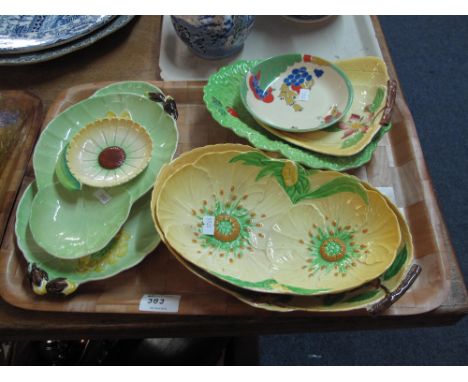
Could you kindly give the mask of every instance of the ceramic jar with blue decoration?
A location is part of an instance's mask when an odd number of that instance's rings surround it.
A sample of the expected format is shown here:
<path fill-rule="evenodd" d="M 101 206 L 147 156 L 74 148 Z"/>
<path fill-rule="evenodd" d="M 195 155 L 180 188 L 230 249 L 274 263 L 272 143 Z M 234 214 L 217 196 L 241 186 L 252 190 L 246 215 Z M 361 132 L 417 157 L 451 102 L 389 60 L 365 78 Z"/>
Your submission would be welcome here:
<path fill-rule="evenodd" d="M 240 51 L 252 28 L 256 16 L 231 16 L 227 15 L 209 16 L 202 15 L 200 16 L 171 16 L 172 22 L 177 34 L 186 45 L 197 55 L 203 58 L 210 59 L 221 59 L 232 55 Z"/>

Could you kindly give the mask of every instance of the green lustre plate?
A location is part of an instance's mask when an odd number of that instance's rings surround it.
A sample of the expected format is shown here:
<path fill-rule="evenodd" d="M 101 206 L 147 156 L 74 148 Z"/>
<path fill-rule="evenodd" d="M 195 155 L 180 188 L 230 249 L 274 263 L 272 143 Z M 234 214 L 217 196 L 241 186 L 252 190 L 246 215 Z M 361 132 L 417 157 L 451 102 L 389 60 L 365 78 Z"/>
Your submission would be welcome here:
<path fill-rule="evenodd" d="M 133 94 L 148 97 L 148 94 L 152 92 L 155 93 L 160 93 L 164 94 L 161 89 L 147 82 L 141 81 L 126 81 L 122 82 L 113 83 L 96 91 L 92 97 L 118 93 L 121 94 Z"/>
<path fill-rule="evenodd" d="M 56 164 L 63 163 L 64 158 L 63 151 L 67 146 L 73 136 L 86 126 L 100 119 L 114 117 L 129 118 L 143 127 L 148 131 L 153 143 L 151 160 L 145 170 L 130 181 L 120 186 L 114 187 L 120 191 L 128 191 L 134 201 L 150 190 L 161 167 L 172 159 L 177 146 L 178 138 L 178 133 L 175 120 L 165 112 L 161 104 L 134 94 L 107 94 L 109 95 L 91 97 L 72 106 L 60 114 L 51 121 L 41 135 L 36 146 L 33 158 L 34 171 L 39 190 L 55 183 L 59 179 L 55 167 L 62 168 Z M 58 171 L 60 182 L 64 183 L 63 178 L 70 174 L 66 171 Z M 70 179 L 69 184 L 76 185 L 76 180 Z M 79 183 L 75 189 L 80 188 Z"/>
<path fill-rule="evenodd" d="M 134 266 L 141 262 L 146 256 L 154 250 L 161 240 L 152 223 L 151 212 L 149 205 L 150 201 L 150 195 L 146 195 L 133 205 L 128 219 L 111 242 L 101 251 L 88 256 L 73 260 L 59 259 L 46 253 L 35 241 L 29 228 L 29 222 L 33 200 L 38 191 L 36 183 L 31 183 L 25 191 L 17 208 L 15 231 L 19 248 L 28 262 L 33 291 L 38 294 L 54 293 L 69 294 L 75 291 L 79 285 L 91 281 L 106 279 Z"/>
<path fill-rule="evenodd" d="M 390 130 L 391 125 L 383 126 L 368 145 L 360 152 L 354 155 L 345 157 L 338 157 L 315 152 L 289 144 L 279 139 L 259 125 L 244 107 L 241 100 L 239 88 L 249 70 L 262 61 L 254 60 L 252 61 L 238 61 L 231 65 L 222 68 L 208 79 L 208 83 L 204 89 L 204 101 L 213 118 L 221 125 L 230 129 L 239 136 L 245 138 L 254 146 L 265 151 L 278 152 L 287 158 L 313 168 L 327 169 L 341 171 L 362 166 L 369 161 L 383 135 Z"/>

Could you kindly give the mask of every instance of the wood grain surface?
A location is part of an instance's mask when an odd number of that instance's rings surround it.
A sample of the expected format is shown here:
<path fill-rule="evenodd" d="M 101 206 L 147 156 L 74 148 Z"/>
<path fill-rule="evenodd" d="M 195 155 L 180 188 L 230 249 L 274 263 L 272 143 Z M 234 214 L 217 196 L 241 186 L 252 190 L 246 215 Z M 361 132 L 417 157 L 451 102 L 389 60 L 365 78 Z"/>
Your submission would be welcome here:
<path fill-rule="evenodd" d="M 15 123 L 13 127 L 15 130 L 16 140 L 12 142 L 11 147 L 4 155 L 5 160 L 0 163 L 0 245 L 2 242 L 7 222 L 11 212 L 28 163 L 36 140 L 39 134 L 42 124 L 43 115 L 42 104 L 39 98 L 30 93 L 22 91 L 0 91 L 0 106 L 2 112 L 12 113 L 17 116 Z"/>
<path fill-rule="evenodd" d="M 408 203 L 407 208 L 420 211 L 413 214 L 413 229 L 418 228 L 419 219 L 433 219 L 438 233 L 437 239 L 428 242 L 422 250 L 438 248 L 447 259 L 446 274 L 450 283 L 448 294 L 439 307 L 429 313 L 409 316 L 385 316 L 377 318 L 357 317 L 319 317 L 288 315 L 274 315 L 257 310 L 241 315 L 184 315 L 69 313 L 55 313 L 23 310 L 12 306 L 0 299 L 0 338 L 11 339 L 74 338 L 116 338 L 166 336 L 206 336 L 334 330 L 377 329 L 399 327 L 451 324 L 468 312 L 468 299 L 463 279 L 440 212 L 424 162 L 415 127 L 400 89 L 397 96 L 397 107 L 401 115 L 394 120 L 410 121 L 405 134 L 392 136 L 391 144 L 402 152 L 395 159 L 409 181 L 416 181 L 420 175 L 423 182 L 422 192 L 412 192 L 411 184 L 400 188 L 402 202 Z M 156 16 L 145 16 L 139 18 L 123 29 L 88 48 L 50 62 L 26 67 L 0 67 L 0 89 L 28 89 L 39 95 L 47 108 L 65 89 L 78 84 L 109 80 L 116 81 L 132 79 L 145 80 L 159 80 L 158 58 L 161 18 Z M 390 156 L 379 147 L 370 166 L 356 172 L 364 174 L 381 184 L 391 184 L 392 174 L 380 172 L 376 162 L 381 163 Z M 397 78 L 378 20 L 374 16 L 373 23 L 386 61 L 393 78 Z M 422 196 L 426 200 L 432 200 L 431 208 L 421 208 L 417 203 Z M 190 115 L 184 123 L 206 123 L 203 119 L 196 121 Z M 190 92 L 186 90 L 178 93 L 180 103 Z M 406 134 L 413 144 L 404 143 Z M 3 260 L 7 251 L 3 250 L 0 256 Z M 180 146 L 181 151 L 189 147 Z M 425 235 L 424 230 L 417 235 Z M 201 84 L 189 84 L 196 87 Z M 423 259 L 431 257 L 429 253 Z"/>

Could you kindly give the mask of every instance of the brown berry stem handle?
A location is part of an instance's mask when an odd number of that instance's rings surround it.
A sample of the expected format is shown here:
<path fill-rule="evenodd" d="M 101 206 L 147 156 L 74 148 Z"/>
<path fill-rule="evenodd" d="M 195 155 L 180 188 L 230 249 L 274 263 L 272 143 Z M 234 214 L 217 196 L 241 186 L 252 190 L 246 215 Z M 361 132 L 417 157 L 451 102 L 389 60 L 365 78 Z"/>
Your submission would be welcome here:
<path fill-rule="evenodd" d="M 396 98 L 397 86 L 397 82 L 394 80 L 389 80 L 388 83 L 388 94 L 386 103 L 380 123 L 382 125 L 386 125 L 390 123 L 391 121 L 392 113 Z"/>
<path fill-rule="evenodd" d="M 384 299 L 371 306 L 366 309 L 372 315 L 380 315 L 385 311 L 405 294 L 415 281 L 421 272 L 421 268 L 418 264 L 413 264 L 410 268 L 405 277 L 395 291 L 387 294 Z"/>
<path fill-rule="evenodd" d="M 179 115 L 178 112 L 177 106 L 175 100 L 170 96 L 165 96 L 165 95 L 161 93 L 149 92 L 148 95 L 149 99 L 156 102 L 161 103 L 164 109 L 164 111 L 174 118 L 176 120 L 177 120 Z"/>

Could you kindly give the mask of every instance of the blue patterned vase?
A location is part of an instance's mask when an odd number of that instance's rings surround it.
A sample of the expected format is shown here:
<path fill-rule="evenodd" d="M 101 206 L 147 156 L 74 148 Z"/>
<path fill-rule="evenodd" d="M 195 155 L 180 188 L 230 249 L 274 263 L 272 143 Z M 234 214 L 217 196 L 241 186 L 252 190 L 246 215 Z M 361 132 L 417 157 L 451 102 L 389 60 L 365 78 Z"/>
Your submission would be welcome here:
<path fill-rule="evenodd" d="M 232 55 L 240 51 L 253 26 L 255 16 L 230 16 L 226 15 L 214 16 L 203 16 L 171 16 L 172 22 L 177 34 L 181 39 L 194 53 L 203 58 L 210 59 L 221 59 Z"/>

